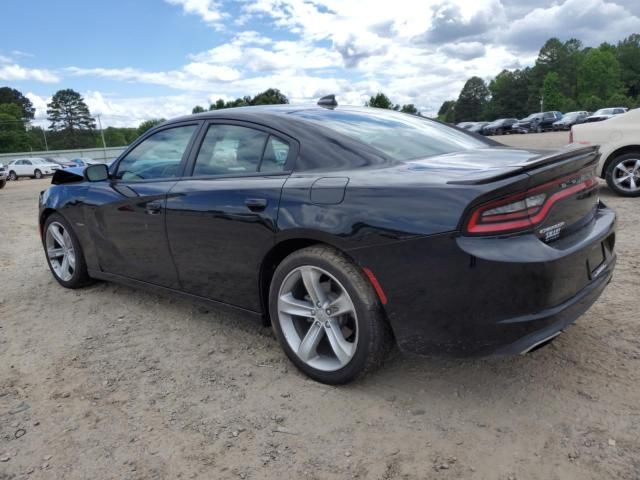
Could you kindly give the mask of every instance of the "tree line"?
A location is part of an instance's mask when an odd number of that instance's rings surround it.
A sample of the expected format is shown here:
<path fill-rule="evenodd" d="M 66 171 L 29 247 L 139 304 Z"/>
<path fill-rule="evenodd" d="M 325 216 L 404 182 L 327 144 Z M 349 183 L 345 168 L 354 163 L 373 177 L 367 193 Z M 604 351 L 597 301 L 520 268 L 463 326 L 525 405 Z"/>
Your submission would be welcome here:
<path fill-rule="evenodd" d="M 520 69 L 504 70 L 487 83 L 481 78 L 474 76 L 468 79 L 456 99 L 445 101 L 438 110 L 438 119 L 449 122 L 490 120 L 507 117 L 521 118 L 533 112 L 557 110 L 563 112 L 581 110 L 592 111 L 606 107 L 640 107 L 640 34 L 633 34 L 615 44 L 604 43 L 597 47 L 584 47 L 579 40 L 573 39 L 563 42 L 556 38 L 549 39 L 543 45 L 533 66 Z"/>
<path fill-rule="evenodd" d="M 35 109 L 31 101 L 18 90 L 6 86 L 0 88 L 0 153 L 4 153 L 103 147 L 103 139 L 105 147 L 117 147 L 127 145 L 148 129 L 164 121 L 164 119 L 154 119 L 143 122 L 137 127 L 108 127 L 101 132 L 97 129 L 95 120 L 81 95 L 72 89 L 58 90 L 47 105 L 47 118 L 50 123 L 47 129 L 30 124 L 34 120 Z"/>

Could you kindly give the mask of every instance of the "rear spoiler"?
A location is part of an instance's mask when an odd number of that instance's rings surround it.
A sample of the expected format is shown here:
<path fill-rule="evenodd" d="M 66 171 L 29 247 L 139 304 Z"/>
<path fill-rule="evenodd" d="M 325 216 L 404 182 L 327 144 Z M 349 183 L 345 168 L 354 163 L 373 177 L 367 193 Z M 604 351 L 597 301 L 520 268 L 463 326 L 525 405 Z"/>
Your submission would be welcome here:
<path fill-rule="evenodd" d="M 559 163 L 568 160 L 573 160 L 585 165 L 595 161 L 599 158 L 600 154 L 598 145 L 580 146 L 571 145 L 562 150 L 550 152 L 533 158 L 525 162 L 511 164 L 507 166 L 507 171 L 501 169 L 496 172 L 487 171 L 487 176 L 465 180 L 454 180 L 447 182 L 448 184 L 461 185 L 481 185 L 501 180 L 519 175 L 523 173 L 549 165 Z"/>

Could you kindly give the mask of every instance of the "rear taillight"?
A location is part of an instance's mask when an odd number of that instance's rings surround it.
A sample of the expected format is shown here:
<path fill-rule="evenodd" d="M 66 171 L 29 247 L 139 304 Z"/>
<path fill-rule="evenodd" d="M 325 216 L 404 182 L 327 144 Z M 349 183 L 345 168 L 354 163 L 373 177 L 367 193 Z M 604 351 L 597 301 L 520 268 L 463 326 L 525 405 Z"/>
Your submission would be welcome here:
<path fill-rule="evenodd" d="M 597 185 L 597 180 L 592 169 L 587 172 L 582 172 L 558 179 L 532 188 L 524 192 L 515 194 L 481 205 L 473 210 L 466 225 L 466 233 L 486 235 L 516 232 L 529 229 L 543 221 L 553 206 L 564 199 L 579 192 L 588 190 Z"/>

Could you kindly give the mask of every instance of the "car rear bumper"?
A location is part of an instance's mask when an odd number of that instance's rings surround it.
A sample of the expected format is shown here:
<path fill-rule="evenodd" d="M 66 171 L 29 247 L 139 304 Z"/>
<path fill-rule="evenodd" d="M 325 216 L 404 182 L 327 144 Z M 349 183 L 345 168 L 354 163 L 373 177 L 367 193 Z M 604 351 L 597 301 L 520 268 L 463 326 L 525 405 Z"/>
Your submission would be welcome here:
<path fill-rule="evenodd" d="M 385 310 L 401 350 L 420 354 L 450 356 L 465 356 L 518 354 L 526 351 L 569 326 L 596 301 L 611 278 L 615 263 L 615 213 L 601 204 L 592 223 L 576 233 L 574 238 L 556 241 L 554 246 L 545 244 L 532 234 L 503 238 L 464 237 L 452 234 L 405 241 L 370 252 L 354 252 L 359 263 L 373 271 L 388 300 Z M 591 265 L 590 261 L 600 248 L 602 263 Z"/>

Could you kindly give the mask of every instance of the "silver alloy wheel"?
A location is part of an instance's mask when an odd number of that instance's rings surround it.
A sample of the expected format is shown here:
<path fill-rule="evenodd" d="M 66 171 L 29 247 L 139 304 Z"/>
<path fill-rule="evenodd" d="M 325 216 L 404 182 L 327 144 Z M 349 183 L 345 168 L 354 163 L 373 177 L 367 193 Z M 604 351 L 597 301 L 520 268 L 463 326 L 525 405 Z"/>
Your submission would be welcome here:
<path fill-rule="evenodd" d="M 45 237 L 45 244 L 48 257 L 52 268 L 56 276 L 63 281 L 70 281 L 75 271 L 76 263 L 76 255 L 71 238 L 63 225 L 57 222 L 52 222 L 47 229 Z"/>
<path fill-rule="evenodd" d="M 630 158 L 622 161 L 615 166 L 612 173 L 613 180 L 616 186 L 623 191 L 632 192 L 637 192 L 640 188 L 640 158 Z"/>
<path fill-rule="evenodd" d="M 34 173 L 34 175 L 36 179 L 40 179 L 42 178 L 42 174 L 40 170 L 38 169 L 36 169 Z"/>
<path fill-rule="evenodd" d="M 347 291 L 335 277 L 323 269 L 313 266 L 302 266 L 296 268 L 289 273 L 282 283 L 278 295 L 278 307 L 279 325 L 288 344 L 299 359 L 313 368 L 323 371 L 336 371 L 347 365 L 356 353 L 358 338 L 358 321 L 354 305 Z"/>

